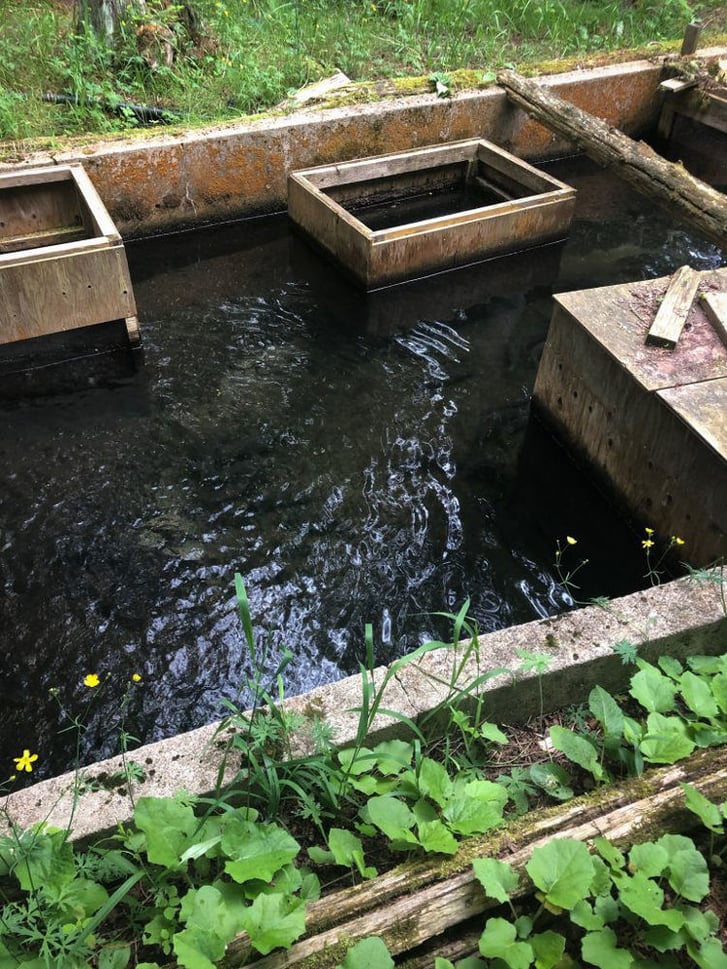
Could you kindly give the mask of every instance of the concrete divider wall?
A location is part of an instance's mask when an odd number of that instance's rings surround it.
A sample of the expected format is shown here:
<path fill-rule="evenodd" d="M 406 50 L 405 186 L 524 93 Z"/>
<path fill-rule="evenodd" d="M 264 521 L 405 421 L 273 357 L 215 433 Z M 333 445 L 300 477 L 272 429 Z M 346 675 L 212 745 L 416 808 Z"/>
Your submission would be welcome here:
<path fill-rule="evenodd" d="M 505 94 L 495 86 L 443 99 L 427 94 L 334 108 L 302 111 L 294 114 L 181 134 L 98 144 L 71 151 L 29 156 L 25 164 L 83 164 L 123 236 L 128 239 L 201 223 L 255 216 L 286 208 L 288 172 L 312 166 L 482 136 L 525 158 L 539 160 L 573 152 L 575 147 L 531 120 L 527 114 L 509 104 Z M 659 106 L 656 94 L 662 74 L 662 58 L 552 75 L 542 81 L 564 97 L 637 137 L 654 128 Z M 18 165 L 0 165 L 0 171 L 18 169 Z"/>
<path fill-rule="evenodd" d="M 535 621 L 481 636 L 462 673 L 459 688 L 482 673 L 504 668 L 512 672 L 498 674 L 482 687 L 488 719 L 501 724 L 518 724 L 539 713 L 541 686 L 546 711 L 584 702 L 596 682 L 613 692 L 624 688 L 632 672 L 613 651 L 616 644 L 626 640 L 638 648 L 640 656 L 655 662 L 662 653 L 682 658 L 695 654 L 719 654 L 727 650 L 727 623 L 719 584 L 683 579 L 615 600 L 604 607 L 588 607 L 554 618 Z M 99 785 L 74 798 L 74 774 L 67 774 L 18 791 L 0 802 L 1 814 L 24 828 L 45 821 L 60 827 L 71 826 L 76 840 L 111 830 L 132 816 L 131 804 L 124 783 L 108 786 L 109 778 L 124 768 L 120 756 L 83 769 L 85 787 Z M 140 748 L 128 755 L 146 771 L 146 780 L 134 784 L 134 795 L 169 796 L 180 790 L 204 795 L 214 791 L 230 732 L 219 722 Z M 448 697 L 453 665 L 461 660 L 467 645 L 431 652 L 415 664 L 405 665 L 388 683 L 381 706 L 419 721 Z M 361 677 L 353 676 L 287 701 L 286 707 L 303 715 L 304 721 L 318 716 L 332 726 L 337 747 L 349 746 L 355 741 L 361 697 Z M 540 680 L 533 672 L 518 672 L 518 649 L 546 655 L 550 667 Z M 401 723 L 390 716 L 378 716 L 367 738 L 371 744 L 403 732 Z M 244 765 L 234 750 L 227 759 L 228 780 Z M 297 736 L 303 753 L 311 737 L 305 729 Z M 375 670 L 376 683 L 381 685 L 386 675 L 385 667 Z"/>

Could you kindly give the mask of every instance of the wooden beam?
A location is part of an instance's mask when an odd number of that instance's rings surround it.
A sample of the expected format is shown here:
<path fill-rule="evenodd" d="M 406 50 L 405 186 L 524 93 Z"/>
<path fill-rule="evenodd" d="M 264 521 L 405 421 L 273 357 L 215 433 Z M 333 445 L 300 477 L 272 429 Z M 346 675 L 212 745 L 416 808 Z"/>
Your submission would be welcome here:
<path fill-rule="evenodd" d="M 725 346 L 727 347 L 727 293 L 716 293 L 710 293 L 702 294 L 701 299 L 701 303 L 710 322 Z"/>
<path fill-rule="evenodd" d="M 637 142 L 609 124 L 555 95 L 543 85 L 508 70 L 497 73 L 497 79 L 512 101 L 529 113 L 545 126 L 565 136 L 592 158 L 677 215 L 698 232 L 722 248 L 727 247 L 727 197 L 687 172 L 681 165 L 669 162 L 644 143 Z"/>
<path fill-rule="evenodd" d="M 697 23 L 691 23 L 686 26 L 681 49 L 680 54 L 684 56 L 693 54 L 697 48 L 701 31 L 701 24 Z"/>
<path fill-rule="evenodd" d="M 328 896 L 310 906 L 307 915 L 307 936 L 289 949 L 252 961 L 248 937 L 243 935 L 231 941 L 221 966 L 225 969 L 246 965 L 251 969 L 304 969 L 314 958 L 317 969 L 331 969 L 344 960 L 346 948 L 368 935 L 382 936 L 393 955 L 399 955 L 478 914 L 498 906 L 496 901 L 488 899 L 474 876 L 471 862 L 474 857 L 500 856 L 522 873 L 535 847 L 557 837 L 586 841 L 601 835 L 625 847 L 637 841 L 639 830 L 684 832 L 693 818 L 684 809 L 684 795 L 679 783 L 689 781 L 710 799 L 724 800 L 727 793 L 727 747 L 702 751 L 682 764 L 653 771 L 634 782 L 628 781 L 599 791 L 596 798 L 585 797 L 553 809 L 536 812 L 520 823 L 517 837 L 506 830 L 466 841 L 454 858 L 435 857 L 407 863 L 378 878 Z"/>
<path fill-rule="evenodd" d="M 672 277 L 653 322 L 645 339 L 646 344 L 674 349 L 688 317 L 700 280 L 699 273 L 688 266 L 682 266 Z"/>

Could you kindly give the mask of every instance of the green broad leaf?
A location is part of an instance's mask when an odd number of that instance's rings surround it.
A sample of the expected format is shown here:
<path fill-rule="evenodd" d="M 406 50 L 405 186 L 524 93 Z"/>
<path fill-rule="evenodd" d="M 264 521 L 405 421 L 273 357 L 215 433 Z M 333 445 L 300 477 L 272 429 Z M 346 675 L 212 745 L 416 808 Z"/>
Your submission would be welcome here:
<path fill-rule="evenodd" d="M 580 899 L 573 908 L 570 913 L 570 920 L 576 925 L 588 931 L 597 931 L 605 927 L 605 923 L 602 917 L 595 912 L 591 904 L 585 899 Z"/>
<path fill-rule="evenodd" d="M 319 846 L 312 846 L 307 848 L 307 853 L 310 859 L 316 864 L 322 865 L 331 864 L 335 864 L 335 858 L 332 851 L 324 849 Z"/>
<path fill-rule="evenodd" d="M 570 910 L 580 900 L 586 896 L 594 874 L 594 866 L 587 848 L 582 842 L 571 839 L 553 839 L 546 844 L 535 848 L 526 867 L 527 872 L 534 883 L 544 894 L 545 898 L 551 905 Z"/>
<path fill-rule="evenodd" d="M 601 857 L 609 866 L 613 870 L 619 870 L 624 868 L 626 864 L 626 859 L 623 853 L 607 839 L 601 836 L 594 838 L 594 845 L 598 853 Z"/>
<path fill-rule="evenodd" d="M 717 674 L 721 672 L 725 672 L 725 662 L 723 656 L 691 656 L 687 658 L 687 664 L 696 674 L 706 675 Z"/>
<path fill-rule="evenodd" d="M 600 895 L 609 893 L 612 887 L 611 868 L 596 853 L 591 856 L 594 868 L 594 874 L 589 887 L 589 895 L 595 897 Z"/>
<path fill-rule="evenodd" d="M 529 916 L 521 915 L 515 919 L 514 923 L 518 939 L 526 940 L 531 935 L 533 927 L 533 920 Z"/>
<path fill-rule="evenodd" d="M 658 713 L 650 713 L 647 718 L 647 730 L 639 748 L 645 760 L 651 763 L 672 764 L 688 756 L 694 751 L 695 743 L 689 734 L 688 725 L 678 716 L 668 717 Z"/>
<path fill-rule="evenodd" d="M 222 842 L 222 834 L 218 833 L 207 838 L 203 841 L 197 842 L 184 851 L 180 858 L 182 862 L 199 858 L 206 854 Z"/>
<path fill-rule="evenodd" d="M 158 962 L 141 962 L 137 964 L 136 969 L 161 969 Z"/>
<path fill-rule="evenodd" d="M 418 821 L 417 826 L 417 832 L 420 845 L 426 852 L 453 855 L 457 852 L 458 842 L 446 826 L 438 818 L 427 821 Z"/>
<path fill-rule="evenodd" d="M 613 877 L 619 891 L 619 902 L 633 913 L 639 916 L 650 925 L 665 925 L 674 931 L 678 931 L 684 924 L 685 920 L 683 915 L 675 909 L 663 910 L 664 893 L 656 883 L 640 872 L 630 876 L 623 872 L 617 872 Z"/>
<path fill-rule="evenodd" d="M 629 872 L 639 871 L 647 877 L 659 877 L 667 867 L 669 859 L 667 851 L 661 844 L 652 842 L 634 845 L 629 854 Z"/>
<path fill-rule="evenodd" d="M 344 829 L 332 828 L 329 833 L 328 844 L 336 864 L 351 868 L 355 867 L 364 878 L 374 877 L 376 870 L 367 868 L 365 864 L 363 846 L 361 840 L 351 832 Z"/>
<path fill-rule="evenodd" d="M 305 903 L 299 899 L 279 894 L 259 895 L 245 911 L 243 926 L 249 935 L 252 946 L 263 955 L 267 955 L 272 949 L 280 947 L 287 948 L 305 932 Z"/>
<path fill-rule="evenodd" d="M 529 941 L 534 953 L 536 969 L 552 969 L 560 963 L 565 950 L 566 938 L 550 929 L 530 937 Z"/>
<path fill-rule="evenodd" d="M 209 931 L 225 945 L 242 930 L 244 916 L 248 907 L 239 889 L 234 885 L 218 881 L 213 885 L 205 885 L 197 889 L 192 888 L 186 893 L 181 902 L 179 918 L 188 928 L 195 927 Z"/>
<path fill-rule="evenodd" d="M 65 921 L 74 922 L 80 922 L 88 918 L 98 911 L 108 900 L 108 893 L 103 886 L 92 880 L 81 878 L 76 878 L 63 889 L 56 898 L 56 903 L 59 917 Z"/>
<path fill-rule="evenodd" d="M 707 829 L 715 833 L 724 833 L 724 817 L 719 807 L 711 801 L 696 788 L 692 784 L 680 782 L 681 787 L 685 795 L 685 804 L 690 811 L 698 816 Z"/>
<path fill-rule="evenodd" d="M 375 935 L 362 940 L 352 947 L 347 953 L 343 963 L 338 965 L 336 969 L 394 969 L 394 963 L 383 940 Z"/>
<path fill-rule="evenodd" d="M 392 842 L 401 841 L 413 844 L 419 843 L 411 830 L 416 822 L 416 818 L 413 812 L 403 801 L 391 796 L 371 797 L 366 806 L 367 818 L 388 837 Z"/>
<path fill-rule="evenodd" d="M 421 762 L 418 778 L 418 789 L 423 796 L 428 797 L 436 803 L 440 808 L 444 808 L 450 799 L 452 791 L 452 782 L 446 770 L 442 764 L 430 758 L 424 757 Z"/>
<path fill-rule="evenodd" d="M 668 676 L 673 680 L 678 681 L 683 672 L 683 666 L 681 662 L 674 657 L 666 655 L 661 655 L 658 660 L 658 667 Z"/>
<path fill-rule="evenodd" d="M 172 869 L 183 867 L 181 857 L 190 846 L 199 824 L 191 806 L 175 798 L 167 797 L 142 797 L 137 800 L 134 815 L 134 823 L 145 835 L 147 856 L 150 862 Z"/>
<path fill-rule="evenodd" d="M 681 835 L 665 834 L 656 843 L 664 849 L 668 857 L 668 881 L 674 891 L 680 896 L 694 902 L 700 902 L 709 893 L 709 873 L 706 860 L 690 839 Z"/>
<path fill-rule="evenodd" d="M 694 941 L 701 943 L 719 930 L 720 921 L 716 914 L 710 909 L 703 911 L 694 906 L 681 904 L 679 908 L 685 918 L 684 930 Z"/>
<path fill-rule="evenodd" d="M 458 960 L 454 969 L 486 969 L 486 963 L 478 957 L 474 956 L 470 956 L 460 960 Z M 435 969 L 439 969 L 438 968 L 435 961 Z"/>
<path fill-rule="evenodd" d="M 644 942 L 659 952 L 673 951 L 684 947 L 690 938 L 685 928 L 674 931 L 663 925 L 649 927 L 643 935 Z"/>
<path fill-rule="evenodd" d="M 320 898 L 321 892 L 321 888 L 320 881 L 316 874 L 305 869 L 302 869 L 301 887 L 299 893 L 300 898 L 306 902 L 311 902 L 316 901 Z M 366 871 L 373 871 L 375 878 L 376 869 L 366 869 Z"/>
<path fill-rule="evenodd" d="M 295 860 L 300 849 L 299 844 L 282 828 L 275 824 L 266 824 L 244 821 L 234 818 L 225 828 L 222 843 L 222 847 L 229 860 L 225 864 L 225 871 L 239 884 L 254 880 L 271 881 L 277 871 Z"/>
<path fill-rule="evenodd" d="M 501 903 L 507 902 L 512 894 L 516 891 L 519 883 L 519 875 L 510 865 L 497 859 L 489 858 L 474 858 L 473 863 L 473 870 L 476 878 L 482 886 L 488 898 L 492 898 Z"/>
<path fill-rule="evenodd" d="M 597 781 L 603 780 L 606 775 L 599 761 L 597 750 L 587 738 L 576 733 L 569 729 L 557 725 L 550 727 L 549 734 L 555 748 L 565 754 L 568 759 L 593 775 Z"/>
<path fill-rule="evenodd" d="M 721 943 L 717 938 L 712 938 L 699 945 L 692 943 L 687 943 L 687 952 L 692 959 L 700 969 L 727 969 L 727 955 L 724 951 Z"/>
<path fill-rule="evenodd" d="M 186 969 L 215 969 L 217 962 L 224 956 L 225 946 L 216 936 L 205 929 L 194 926 L 175 933 L 173 943 L 174 953 L 179 964 Z"/>
<path fill-rule="evenodd" d="M 369 772 L 373 769 L 376 758 L 376 756 L 370 748 L 364 747 L 359 748 L 347 748 L 338 752 L 337 756 L 342 769 L 351 776 L 357 776 Z"/>
<path fill-rule="evenodd" d="M 502 745 L 506 745 L 509 741 L 507 735 L 497 726 L 490 722 L 484 722 L 478 726 L 481 739 L 485 741 Z"/>
<path fill-rule="evenodd" d="M 395 775 L 400 773 L 411 766 L 414 751 L 412 744 L 400 740 L 384 741 L 373 748 L 375 763 L 379 772 L 385 775 Z"/>
<path fill-rule="evenodd" d="M 709 684 L 701 677 L 688 670 L 681 677 L 679 681 L 679 690 L 687 706 L 700 718 L 709 719 L 718 716 L 718 705 Z"/>
<path fill-rule="evenodd" d="M 695 744 L 699 748 L 706 748 L 712 746 L 720 746 L 727 743 L 727 732 L 720 724 L 718 719 L 710 723 L 706 723 L 702 721 L 695 721 L 690 723 L 690 733 Z"/>
<path fill-rule="evenodd" d="M 593 908 L 596 915 L 603 920 L 604 924 L 610 924 L 618 921 L 621 915 L 618 902 L 610 894 L 598 896 L 594 901 Z"/>
<path fill-rule="evenodd" d="M 12 856 L 18 860 L 13 873 L 24 892 L 35 892 L 41 885 L 48 900 L 56 900 L 75 877 L 75 864 L 72 846 L 68 840 L 66 832 L 59 830 L 36 830 L 23 831 L 18 845 L 11 846 Z"/>
<path fill-rule="evenodd" d="M 625 715 L 624 722 L 624 738 L 627 743 L 637 747 L 643 737 L 644 730 L 641 724 L 636 720 Z"/>
<path fill-rule="evenodd" d="M 449 960 L 445 958 L 440 957 L 436 957 L 435 960 L 434 969 L 455 969 L 455 965 Z"/>
<path fill-rule="evenodd" d="M 516 929 L 510 922 L 501 918 L 492 918 L 487 920 L 485 928 L 479 940 L 479 952 L 487 958 L 496 959 L 502 959 L 510 969 L 529 969 L 534 959 L 534 953 L 532 947 L 528 943 L 516 940 Z"/>
<path fill-rule="evenodd" d="M 121 945 L 102 949 L 97 955 L 97 969 L 126 969 L 131 958 L 131 948 L 127 945 Z"/>
<path fill-rule="evenodd" d="M 629 969 L 633 966 L 634 960 L 630 950 L 618 948 L 616 933 L 611 929 L 607 927 L 596 932 L 590 932 L 585 935 L 581 944 L 581 953 L 585 962 L 600 969 Z"/>
<path fill-rule="evenodd" d="M 590 711 L 600 724 L 606 736 L 620 738 L 624 735 L 624 714 L 613 696 L 597 684 L 589 695 L 588 703 Z"/>
<path fill-rule="evenodd" d="M 629 692 L 648 712 L 664 713 L 673 710 L 675 705 L 676 689 L 675 684 L 655 667 L 642 660 L 637 660 L 640 670 L 632 678 Z"/>
<path fill-rule="evenodd" d="M 509 796 L 504 786 L 487 780 L 475 780 L 467 782 L 463 781 L 454 784 L 451 800 L 442 813 L 454 832 L 465 835 L 484 833 L 502 823 L 504 808 Z"/>
<path fill-rule="evenodd" d="M 564 801 L 573 798 L 574 792 L 570 785 L 571 781 L 569 774 L 562 766 L 554 763 L 533 764 L 528 772 L 533 783 L 542 789 L 550 796 L 558 800 Z"/>
<path fill-rule="evenodd" d="M 727 673 L 721 672 L 712 678 L 711 683 L 711 691 L 717 704 L 723 714 L 727 714 Z"/>

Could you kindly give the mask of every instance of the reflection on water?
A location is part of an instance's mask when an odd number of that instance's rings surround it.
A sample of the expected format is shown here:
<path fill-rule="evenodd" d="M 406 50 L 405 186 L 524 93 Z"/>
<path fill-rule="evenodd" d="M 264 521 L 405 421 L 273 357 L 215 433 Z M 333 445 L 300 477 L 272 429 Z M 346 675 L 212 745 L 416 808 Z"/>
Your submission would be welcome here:
<path fill-rule="evenodd" d="M 700 269 L 720 264 L 721 253 L 656 217 L 651 206 L 581 165 L 566 164 L 553 173 L 580 188 L 578 219 L 567 243 L 363 297 L 288 230 L 285 219 L 271 219 L 129 246 L 144 343 L 142 354 L 110 352 L 120 334 L 98 330 L 84 349 L 69 335 L 64 365 L 44 343 L 44 371 L 28 375 L 22 350 L 5 349 L 0 431 L 0 642 L 5 656 L 0 736 L 3 762 L 26 746 L 40 751 L 46 773 L 69 766 L 72 743 L 47 692 L 55 686 L 68 709 L 89 724 L 82 743 L 85 759 L 115 752 L 118 700 L 134 671 L 145 679 L 130 703 L 126 729 L 146 742 L 221 716 L 220 697 L 237 697 L 251 668 L 235 610 L 233 572 L 243 573 L 259 629 L 273 631 L 273 658 L 287 645 L 295 653 L 287 690 L 297 692 L 354 671 L 363 655 L 363 623 L 373 622 L 379 662 L 447 630 L 435 611 L 456 610 L 468 595 L 483 630 L 555 613 L 569 602 L 551 567 L 557 538 L 578 535 L 573 564 L 587 556 L 593 563 L 579 575 L 582 597 L 619 594 L 637 587 L 644 571 L 638 541 L 614 516 L 529 416 L 529 397 L 551 310 L 550 292 L 663 274 L 686 261 Z M 94 694 L 80 684 L 88 671 L 109 677 Z"/>

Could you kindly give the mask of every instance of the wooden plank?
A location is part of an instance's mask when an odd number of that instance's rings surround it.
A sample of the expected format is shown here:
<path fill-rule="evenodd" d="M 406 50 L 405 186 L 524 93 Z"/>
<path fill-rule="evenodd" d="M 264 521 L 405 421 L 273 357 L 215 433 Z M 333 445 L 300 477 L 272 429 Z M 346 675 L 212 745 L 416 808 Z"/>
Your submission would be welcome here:
<path fill-rule="evenodd" d="M 632 781 L 601 790 L 596 799 L 583 798 L 559 808 L 533 813 L 514 844 L 502 833 L 468 840 L 454 858 L 443 860 L 435 858 L 404 865 L 370 882 L 329 896 L 310 906 L 307 919 L 308 935 L 289 949 L 249 963 L 249 940 L 243 935 L 230 942 L 222 966 L 228 969 L 245 964 L 252 969 L 290 969 L 315 955 L 317 969 L 330 969 L 342 961 L 341 939 L 350 945 L 371 934 L 382 937 L 393 955 L 399 955 L 478 914 L 498 906 L 497 902 L 486 898 L 472 871 L 472 858 L 500 855 L 522 874 L 534 848 L 556 837 L 587 841 L 602 835 L 623 846 L 638 841 L 638 832 L 642 829 L 683 832 L 691 819 L 684 810 L 684 795 L 679 783 L 688 780 L 705 796 L 722 801 L 727 793 L 727 748 L 698 753 L 690 761 L 654 772 L 640 779 L 641 797 Z"/>
<path fill-rule="evenodd" d="M 701 304 L 705 310 L 705 314 L 725 346 L 727 347 L 727 293 L 706 293 L 701 295 Z"/>
<path fill-rule="evenodd" d="M 53 229 L 43 230 L 28 234 L 9 237 L 0 239 L 0 255 L 10 253 L 23 252 L 55 245 L 64 245 L 71 242 L 80 241 L 86 234 L 84 227 L 68 226 Z"/>
<path fill-rule="evenodd" d="M 112 248 L 106 238 L 101 237 L 90 239 L 85 239 L 21 251 L 0 254 L 0 273 L 13 266 L 32 264 L 98 250 Z"/>
<path fill-rule="evenodd" d="M 103 236 L 113 243 L 121 242 L 121 236 L 109 215 L 95 187 L 81 165 L 72 165 L 70 169 L 72 176 L 85 204 L 88 208 L 96 227 L 95 234 Z"/>
<path fill-rule="evenodd" d="M 694 87 L 697 85 L 696 79 L 687 79 L 678 77 L 674 77 L 662 81 L 659 85 L 659 89 L 665 93 L 676 94 Z"/>
<path fill-rule="evenodd" d="M 690 310 L 699 284 L 700 277 L 698 272 L 686 265 L 681 267 L 673 276 L 645 340 L 647 344 L 672 349 L 676 346 Z"/>
<path fill-rule="evenodd" d="M 9 188 L 26 186 L 49 182 L 67 181 L 71 180 L 70 166 L 51 166 L 28 169 L 18 173 L 0 175 L 0 188 Z"/>
<path fill-rule="evenodd" d="M 682 97 L 673 98 L 669 103 L 671 110 L 675 113 L 689 118 L 723 133 L 727 133 L 727 98 L 724 91 L 720 94 L 713 91 L 703 91 L 698 88 L 687 93 Z"/>
<path fill-rule="evenodd" d="M 697 23 L 689 23 L 686 27 L 680 52 L 681 56 L 685 56 L 693 54 L 697 48 L 702 28 L 701 24 Z"/>
<path fill-rule="evenodd" d="M 102 238 L 102 248 L 88 250 L 92 239 L 65 247 L 69 250 L 76 245 L 83 247 L 56 258 L 48 258 L 11 265 L 3 265 L 0 269 L 0 343 L 8 343 L 89 325 L 136 316 L 136 309 L 125 252 L 123 246 L 110 247 Z M 11 255 L 0 259 L 12 259 Z"/>
<path fill-rule="evenodd" d="M 665 389 L 657 392 L 661 400 L 706 444 L 725 462 L 722 466 L 721 487 L 716 480 L 712 482 L 715 494 L 706 494 L 700 501 L 700 514 L 706 517 L 710 515 L 723 535 L 727 533 L 727 442 L 727 378 L 723 378 Z M 700 479 L 697 485 L 707 491 L 708 482 Z M 716 504 L 714 510 L 709 506 Z"/>

